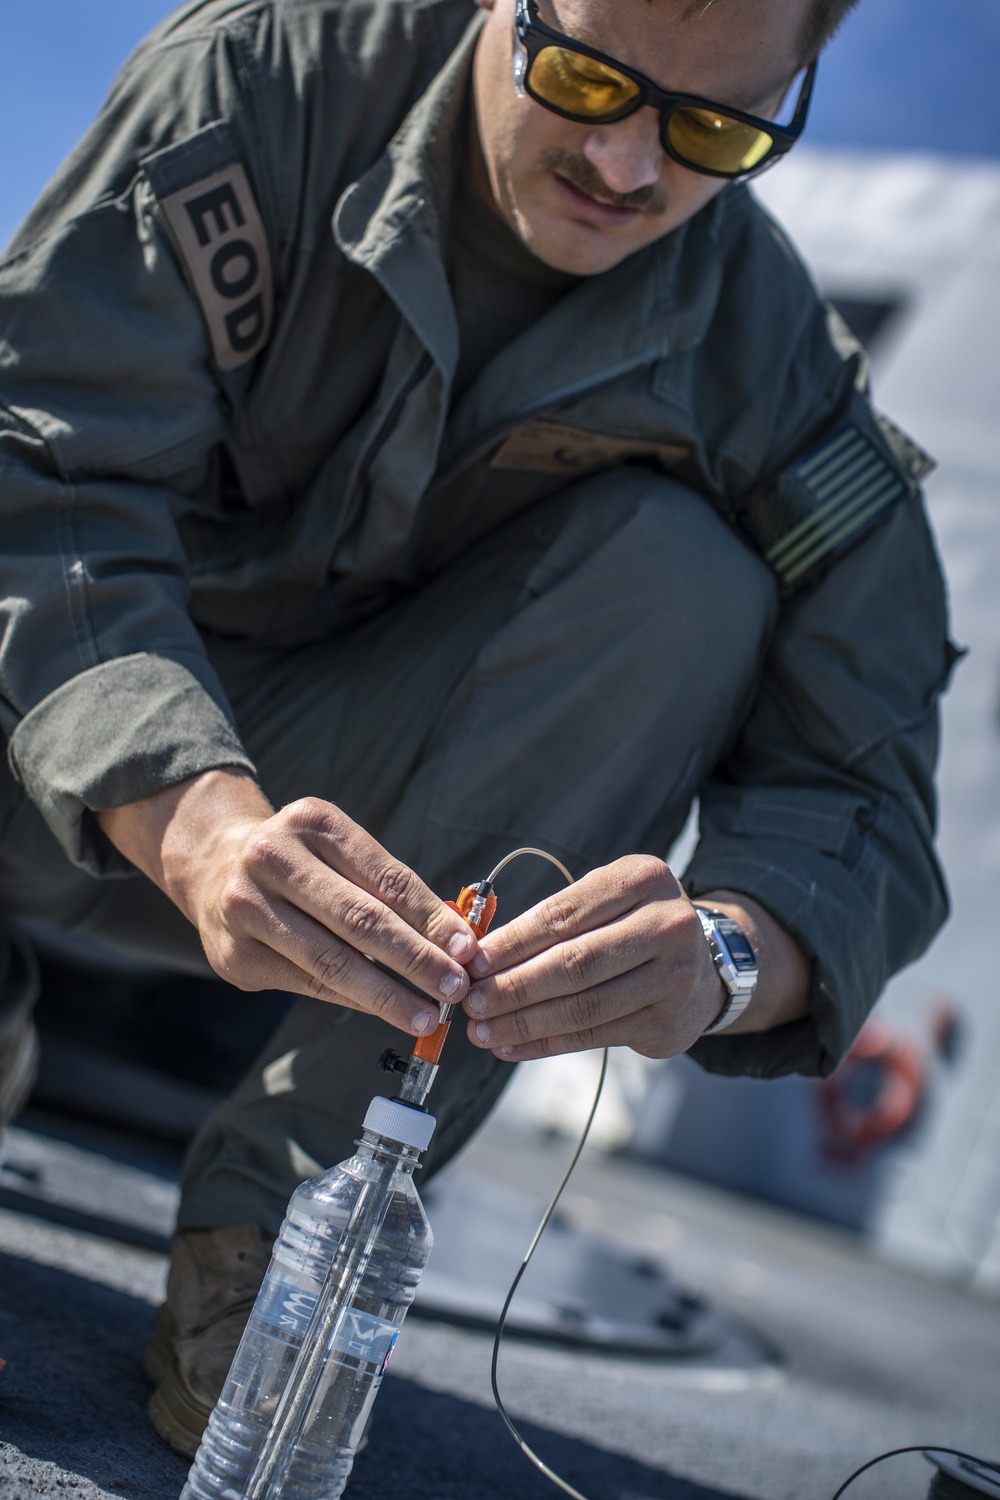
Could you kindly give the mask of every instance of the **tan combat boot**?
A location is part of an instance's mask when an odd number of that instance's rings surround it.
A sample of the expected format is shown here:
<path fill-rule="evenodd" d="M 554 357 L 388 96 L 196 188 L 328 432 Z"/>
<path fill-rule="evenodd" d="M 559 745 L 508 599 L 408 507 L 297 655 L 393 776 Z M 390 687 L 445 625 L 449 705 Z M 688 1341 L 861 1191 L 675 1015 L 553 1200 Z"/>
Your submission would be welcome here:
<path fill-rule="evenodd" d="M 217 1229 L 180 1231 L 174 1235 L 166 1301 L 160 1308 L 155 1331 L 145 1355 L 144 1369 L 156 1388 L 148 1407 L 153 1426 L 170 1447 L 184 1456 L 193 1457 L 225 1380 L 269 1263 L 273 1237 L 255 1225 L 242 1225 Z"/>

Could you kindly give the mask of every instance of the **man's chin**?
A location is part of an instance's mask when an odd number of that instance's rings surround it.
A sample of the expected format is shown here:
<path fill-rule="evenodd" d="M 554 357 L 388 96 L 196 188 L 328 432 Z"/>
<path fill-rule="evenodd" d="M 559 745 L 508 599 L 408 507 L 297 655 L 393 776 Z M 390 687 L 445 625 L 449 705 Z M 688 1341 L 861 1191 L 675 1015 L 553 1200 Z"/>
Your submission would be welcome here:
<path fill-rule="evenodd" d="M 648 239 L 586 224 L 558 215 L 519 216 L 520 236 L 532 254 L 554 269 L 576 276 L 593 276 L 609 270 L 647 243 Z"/>
<path fill-rule="evenodd" d="M 601 274 L 665 233 L 671 226 L 658 216 L 655 221 L 644 211 L 622 209 L 586 195 L 562 178 L 548 173 L 543 192 L 529 204 L 522 204 L 514 216 L 518 235 L 533 254 L 553 268 L 573 275 L 588 276 Z"/>
<path fill-rule="evenodd" d="M 629 231 L 642 219 L 641 210 L 633 207 L 624 207 L 588 193 L 558 173 L 551 173 L 550 188 L 562 213 L 573 222 L 605 232 Z"/>

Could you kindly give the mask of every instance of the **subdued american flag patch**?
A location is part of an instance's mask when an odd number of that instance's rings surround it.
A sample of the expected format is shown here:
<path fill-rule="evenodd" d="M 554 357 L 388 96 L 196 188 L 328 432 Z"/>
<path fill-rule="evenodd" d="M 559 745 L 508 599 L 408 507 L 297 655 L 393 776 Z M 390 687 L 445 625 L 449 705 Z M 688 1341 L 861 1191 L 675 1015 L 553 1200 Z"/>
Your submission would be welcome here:
<path fill-rule="evenodd" d="M 914 493 L 917 476 L 912 466 L 898 461 L 895 445 L 888 452 L 852 421 L 841 427 L 752 494 L 738 510 L 738 521 L 776 574 L 783 595 L 791 594 L 816 578 L 830 563 L 858 542 L 899 503 Z"/>

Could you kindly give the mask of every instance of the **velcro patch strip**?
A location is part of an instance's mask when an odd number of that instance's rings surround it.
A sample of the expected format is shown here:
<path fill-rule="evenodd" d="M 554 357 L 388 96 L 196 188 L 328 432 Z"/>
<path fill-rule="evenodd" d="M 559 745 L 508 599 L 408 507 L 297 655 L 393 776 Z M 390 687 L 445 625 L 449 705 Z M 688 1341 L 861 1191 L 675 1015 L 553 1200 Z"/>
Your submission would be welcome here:
<path fill-rule="evenodd" d="M 651 439 L 621 436 L 578 427 L 545 418 L 528 421 L 510 433 L 490 458 L 490 466 L 495 469 L 529 471 L 579 477 L 624 463 L 632 459 L 654 458 L 667 470 L 675 468 L 691 451 L 686 445 L 666 443 Z"/>

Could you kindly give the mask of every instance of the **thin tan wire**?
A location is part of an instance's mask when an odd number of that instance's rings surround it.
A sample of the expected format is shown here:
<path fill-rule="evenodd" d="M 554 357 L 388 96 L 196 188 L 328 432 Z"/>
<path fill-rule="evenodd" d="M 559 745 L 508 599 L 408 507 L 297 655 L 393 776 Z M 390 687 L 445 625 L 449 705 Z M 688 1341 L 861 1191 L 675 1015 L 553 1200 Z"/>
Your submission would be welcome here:
<path fill-rule="evenodd" d="M 526 855 L 534 855 L 547 861 L 556 867 L 564 877 L 568 884 L 574 883 L 574 878 L 564 864 L 556 857 L 545 851 L 534 847 L 526 846 L 514 850 L 502 859 L 487 878 L 491 886 L 498 874 L 510 863 L 519 856 Z"/>

